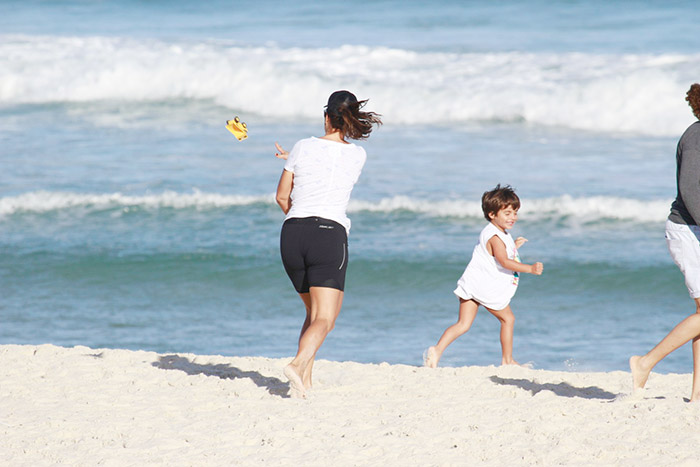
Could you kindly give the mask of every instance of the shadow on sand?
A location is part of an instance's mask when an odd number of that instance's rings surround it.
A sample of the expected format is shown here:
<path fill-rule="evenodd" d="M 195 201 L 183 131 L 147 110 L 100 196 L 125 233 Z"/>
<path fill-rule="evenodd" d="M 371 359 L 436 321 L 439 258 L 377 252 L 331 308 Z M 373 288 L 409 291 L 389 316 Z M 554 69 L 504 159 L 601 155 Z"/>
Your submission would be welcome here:
<path fill-rule="evenodd" d="M 515 386 L 530 392 L 532 396 L 542 391 L 550 391 L 561 397 L 577 397 L 589 399 L 615 400 L 619 394 L 614 394 L 594 386 L 585 387 L 581 388 L 573 386 L 566 382 L 556 383 L 540 383 L 525 379 L 513 379 L 503 378 L 496 376 L 491 376 L 490 380 L 497 384 Z"/>
<path fill-rule="evenodd" d="M 166 370 L 177 370 L 182 371 L 190 375 L 199 375 L 214 376 L 223 379 L 230 379 L 247 378 L 253 381 L 258 387 L 265 388 L 271 395 L 288 398 L 289 384 L 277 378 L 273 377 L 265 376 L 255 371 L 245 371 L 227 364 L 200 364 L 178 355 L 165 355 L 160 357 L 157 362 L 151 363 L 154 367 Z"/>

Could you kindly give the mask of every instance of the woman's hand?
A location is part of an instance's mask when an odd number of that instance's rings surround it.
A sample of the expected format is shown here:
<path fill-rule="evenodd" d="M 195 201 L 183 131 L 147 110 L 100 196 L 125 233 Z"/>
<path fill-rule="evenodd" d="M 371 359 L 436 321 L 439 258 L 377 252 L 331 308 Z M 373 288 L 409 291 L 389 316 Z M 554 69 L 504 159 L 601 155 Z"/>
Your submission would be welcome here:
<path fill-rule="evenodd" d="M 282 148 L 276 141 L 275 145 L 278 152 L 275 153 L 275 157 L 279 159 L 287 160 L 289 153 Z"/>

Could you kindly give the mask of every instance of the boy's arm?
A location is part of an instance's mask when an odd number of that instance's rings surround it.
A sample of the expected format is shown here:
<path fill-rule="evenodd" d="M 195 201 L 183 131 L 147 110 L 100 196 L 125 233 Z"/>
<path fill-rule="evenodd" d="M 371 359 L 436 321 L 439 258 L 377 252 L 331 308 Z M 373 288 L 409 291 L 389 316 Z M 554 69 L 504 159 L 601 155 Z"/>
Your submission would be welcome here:
<path fill-rule="evenodd" d="M 517 272 L 528 273 L 539 275 L 541 275 L 543 270 L 543 265 L 539 261 L 531 265 L 518 262 L 508 258 L 505 243 L 495 234 L 488 242 L 495 258 L 504 268 Z"/>

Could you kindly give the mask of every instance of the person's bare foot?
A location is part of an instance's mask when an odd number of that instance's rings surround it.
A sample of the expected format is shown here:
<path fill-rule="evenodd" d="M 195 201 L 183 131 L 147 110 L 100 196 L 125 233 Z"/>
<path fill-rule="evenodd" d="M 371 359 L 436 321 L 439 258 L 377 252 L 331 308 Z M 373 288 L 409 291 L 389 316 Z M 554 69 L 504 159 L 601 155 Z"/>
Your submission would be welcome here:
<path fill-rule="evenodd" d="M 439 357 L 436 350 L 434 346 L 430 346 L 423 354 L 424 366 L 431 368 L 436 368 L 439 360 Z"/>
<path fill-rule="evenodd" d="M 308 371 L 303 375 L 302 379 L 303 385 L 306 390 L 307 390 L 311 389 L 312 385 L 311 377 Z"/>
<path fill-rule="evenodd" d="M 306 398 L 305 388 L 301 378 L 294 368 L 289 364 L 284 369 L 284 374 L 289 381 L 290 385 L 290 389 L 289 393 L 292 398 Z"/>
<path fill-rule="evenodd" d="M 642 364 L 640 356 L 632 356 L 629 360 L 630 372 L 631 370 L 633 381 L 633 387 L 634 391 L 643 389 L 646 383 L 651 370 L 645 368 Z"/>

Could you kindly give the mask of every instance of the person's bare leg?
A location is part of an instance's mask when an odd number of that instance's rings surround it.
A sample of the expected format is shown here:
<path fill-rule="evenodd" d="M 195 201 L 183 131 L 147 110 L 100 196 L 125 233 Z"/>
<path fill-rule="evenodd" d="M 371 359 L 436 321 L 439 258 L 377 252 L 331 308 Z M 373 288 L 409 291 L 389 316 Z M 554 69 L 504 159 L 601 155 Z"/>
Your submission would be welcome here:
<path fill-rule="evenodd" d="M 311 319 L 309 325 L 299 340 L 299 348 L 297 354 L 290 364 L 286 367 L 284 373 L 289 379 L 293 395 L 305 397 L 305 390 L 302 379 L 310 363 L 328 334 L 333 328 L 340 309 L 339 304 L 342 304 L 342 291 L 336 289 L 321 287 L 310 287 Z"/>
<path fill-rule="evenodd" d="M 636 390 L 643 388 L 651 371 L 655 365 L 669 354 L 690 340 L 700 336 L 700 298 L 696 298 L 696 313 L 687 317 L 682 321 L 661 340 L 653 349 L 643 356 L 632 356 L 629 361 L 630 368 L 633 379 L 633 389 Z M 697 371 L 700 366 L 697 346 L 700 346 L 694 341 L 693 345 L 694 363 L 694 369 L 693 388 L 691 400 L 698 400 L 700 394 L 696 394 L 696 389 L 700 390 L 699 372 Z"/>
<path fill-rule="evenodd" d="M 303 302 L 305 306 L 306 312 L 306 317 L 299 336 L 299 342 L 309 326 L 311 321 L 311 302 L 310 293 L 298 293 Z M 312 375 L 311 375 L 314 359 L 312 358 L 306 370 L 302 376 L 302 380 L 305 388 L 308 389 L 312 386 Z"/>
<path fill-rule="evenodd" d="M 696 402 L 700 401 L 700 336 L 696 336 L 693 340 L 692 348 L 693 350 L 693 382 L 690 401 L 692 402 Z M 696 314 L 700 314 L 700 298 L 695 298 L 696 308 Z"/>
<path fill-rule="evenodd" d="M 318 349 L 316 349 L 305 370 L 304 375 L 302 379 L 304 383 L 306 389 L 312 388 L 312 368 L 315 361 L 315 357 Z M 335 316 L 338 316 L 342 307 L 342 304 L 344 296 L 344 292 L 341 291 L 338 295 L 337 304 L 336 303 L 337 308 Z M 300 341 L 303 334 L 303 332 L 300 336 Z"/>
<path fill-rule="evenodd" d="M 473 300 L 465 300 L 460 297 L 459 314 L 458 321 L 446 329 L 435 346 L 432 346 L 427 349 L 424 363 L 426 367 L 436 368 L 439 361 L 445 349 L 457 338 L 467 332 L 470 328 L 477 314 L 479 304 Z"/>
<path fill-rule="evenodd" d="M 487 310 L 495 316 L 501 322 L 500 335 L 500 339 L 502 350 L 502 365 L 519 365 L 519 363 L 513 359 L 513 339 L 515 318 L 509 305 L 507 307 L 501 310 L 494 310 L 487 308 Z"/>
<path fill-rule="evenodd" d="M 693 381 L 690 402 L 696 402 L 700 401 L 700 337 L 696 336 L 693 340 L 692 348 L 693 352 Z"/>

